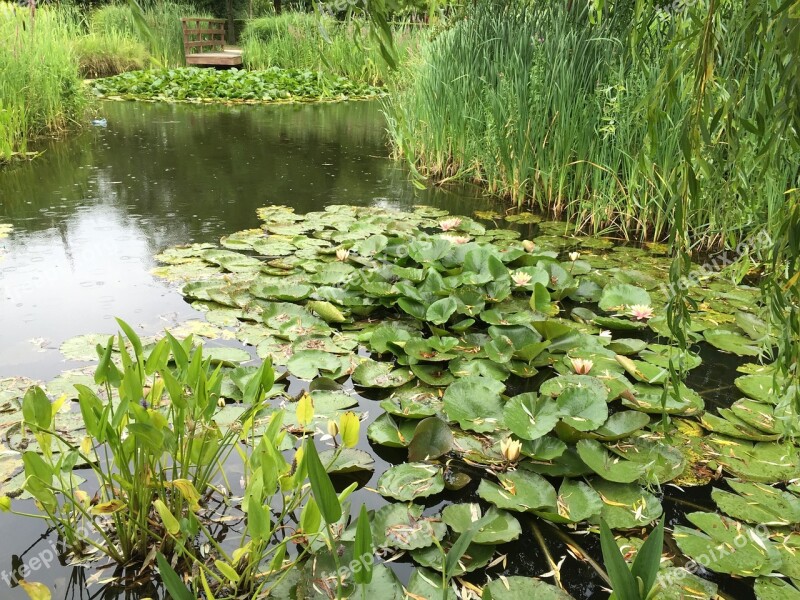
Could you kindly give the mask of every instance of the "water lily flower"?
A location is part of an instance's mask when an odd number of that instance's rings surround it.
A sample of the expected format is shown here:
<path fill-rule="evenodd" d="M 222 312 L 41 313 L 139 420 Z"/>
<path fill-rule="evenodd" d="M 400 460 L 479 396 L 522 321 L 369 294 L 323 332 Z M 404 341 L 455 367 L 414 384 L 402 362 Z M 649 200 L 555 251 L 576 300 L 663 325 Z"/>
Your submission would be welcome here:
<path fill-rule="evenodd" d="M 501 452 L 504 458 L 509 462 L 514 462 L 519 459 L 522 446 L 522 443 L 518 440 L 507 438 L 501 441 Z"/>
<path fill-rule="evenodd" d="M 533 241 L 529 240 L 523 240 L 522 243 L 523 249 L 527 252 L 532 252 L 535 248 L 535 244 Z"/>
<path fill-rule="evenodd" d="M 652 307 L 645 305 L 633 305 L 629 307 L 630 313 L 636 320 L 644 321 L 652 318 L 654 313 Z"/>
<path fill-rule="evenodd" d="M 522 271 L 517 271 L 511 274 L 511 278 L 516 286 L 525 286 L 531 282 L 532 276 L 529 274 Z"/>
<path fill-rule="evenodd" d="M 452 218 L 445 219 L 439 222 L 440 228 L 444 231 L 450 231 L 455 229 L 459 227 L 462 223 L 462 219 L 458 217 L 450 217 Z"/>
<path fill-rule="evenodd" d="M 344 248 L 340 248 L 336 250 L 336 254 L 337 260 L 344 262 L 348 260 L 350 253 L 350 251 Z"/>
<path fill-rule="evenodd" d="M 571 358 L 571 363 L 572 367 L 576 374 L 581 375 L 585 375 L 590 372 L 594 365 L 593 361 L 589 359 L 575 358 Z"/>
<path fill-rule="evenodd" d="M 439 236 L 454 244 L 459 245 L 467 243 L 472 239 L 468 236 L 463 235 L 461 236 L 446 234 Z"/>
<path fill-rule="evenodd" d="M 609 340 L 613 339 L 612 338 L 612 334 L 610 330 L 601 330 L 600 334 L 599 332 L 599 337 Z"/>
<path fill-rule="evenodd" d="M 327 424 L 327 428 L 328 434 L 332 437 L 330 438 L 335 438 L 339 432 L 339 427 L 336 421 L 330 419 Z"/>
<path fill-rule="evenodd" d="M 217 402 L 218 407 L 220 408 L 224 408 L 226 404 L 226 402 L 224 398 L 219 398 Z"/>
<path fill-rule="evenodd" d="M 569 259 L 573 262 L 577 261 L 580 256 L 580 252 L 570 252 L 568 255 Z"/>

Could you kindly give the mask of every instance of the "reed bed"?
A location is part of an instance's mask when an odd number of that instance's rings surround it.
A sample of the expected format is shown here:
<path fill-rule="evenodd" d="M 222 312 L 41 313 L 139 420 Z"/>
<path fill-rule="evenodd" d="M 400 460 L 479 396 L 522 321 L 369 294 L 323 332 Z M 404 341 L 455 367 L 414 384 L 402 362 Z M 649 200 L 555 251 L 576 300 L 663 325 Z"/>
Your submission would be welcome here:
<path fill-rule="evenodd" d="M 393 76 L 377 46 L 356 31 L 360 25 L 358 21 L 344 22 L 310 13 L 296 12 L 285 12 L 281 15 L 263 17 L 249 21 L 241 37 L 245 68 L 258 70 L 275 66 L 325 72 L 345 77 L 355 82 L 371 85 L 383 85 Z M 400 60 L 404 60 L 419 44 L 424 35 L 424 26 L 415 23 L 395 27 L 394 39 Z"/>
<path fill-rule="evenodd" d="M 481 183 L 489 192 L 576 224 L 575 228 L 596 233 L 612 231 L 631 240 L 664 239 L 669 232 L 671 202 L 681 150 L 681 117 L 688 108 L 691 90 L 674 98 L 652 99 L 651 94 L 680 30 L 674 22 L 654 21 L 651 39 L 632 44 L 634 27 L 631 15 L 621 11 L 593 25 L 582 10 L 568 9 L 566 3 L 497 2 L 480 0 L 465 17 L 425 46 L 410 72 L 414 81 L 395 93 L 386 109 L 395 154 L 406 157 L 423 175 L 437 180 L 468 179 Z M 791 188 L 798 156 L 779 156 L 773 163 L 772 185 L 746 191 L 739 181 L 729 180 L 727 166 L 735 159 L 739 173 L 756 167 L 756 145 L 741 144 L 732 149 L 723 137 L 707 141 L 708 165 L 703 170 L 705 194 L 690 207 L 689 221 L 695 241 L 708 248 L 732 243 L 758 227 L 775 225 L 781 218 L 784 190 Z M 741 93 L 743 107 L 749 102 L 748 90 L 770 82 L 751 79 L 736 58 L 744 53 L 746 40 L 732 37 L 725 41 L 731 54 L 721 61 L 715 93 Z"/>
<path fill-rule="evenodd" d="M 80 34 L 80 20 L 77 12 L 67 7 L 39 8 L 33 15 L 28 9 L 7 3 L 0 3 L 0 161 L 8 160 L 17 153 L 26 152 L 30 137 L 61 132 L 71 124 L 81 119 L 86 103 L 86 95 L 82 87 L 78 71 L 78 63 L 69 41 Z"/>

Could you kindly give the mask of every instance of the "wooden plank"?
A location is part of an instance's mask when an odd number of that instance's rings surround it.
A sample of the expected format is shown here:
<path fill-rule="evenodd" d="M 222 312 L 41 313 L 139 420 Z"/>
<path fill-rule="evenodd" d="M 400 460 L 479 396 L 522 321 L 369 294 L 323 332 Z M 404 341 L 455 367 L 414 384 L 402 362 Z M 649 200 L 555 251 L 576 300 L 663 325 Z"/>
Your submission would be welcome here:
<path fill-rule="evenodd" d="M 190 54 L 186 56 L 186 61 L 187 65 L 204 66 L 237 66 L 242 64 L 242 57 L 240 53 L 234 52 L 219 52 L 215 53 L 206 53 Z"/>

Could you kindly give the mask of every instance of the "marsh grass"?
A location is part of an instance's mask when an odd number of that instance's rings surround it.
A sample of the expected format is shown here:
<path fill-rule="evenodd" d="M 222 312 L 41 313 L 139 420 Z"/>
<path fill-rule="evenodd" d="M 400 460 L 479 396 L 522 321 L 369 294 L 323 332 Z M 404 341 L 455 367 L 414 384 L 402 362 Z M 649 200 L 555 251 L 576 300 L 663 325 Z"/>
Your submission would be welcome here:
<path fill-rule="evenodd" d="M 346 77 L 352 81 L 372 85 L 383 85 L 393 76 L 377 46 L 360 34 L 358 21 L 340 22 L 328 17 L 322 17 L 312 13 L 286 12 L 278 16 L 271 16 L 254 19 L 248 23 L 241 37 L 244 64 L 248 69 L 263 69 L 274 66 L 326 72 Z M 417 25 L 396 26 L 394 40 L 402 61 L 418 45 L 425 32 L 424 27 Z"/>
<path fill-rule="evenodd" d="M 77 12 L 67 7 L 39 8 L 33 21 L 29 11 L 7 3 L 0 3 L 0 160 L 7 159 L 14 153 L 27 151 L 28 139 L 39 135 L 59 133 L 81 118 L 86 104 L 86 96 L 79 77 L 77 60 L 71 49 L 70 40 L 80 34 L 80 21 Z"/>
<path fill-rule="evenodd" d="M 111 4 L 100 8 L 92 13 L 89 18 L 89 31 L 101 38 L 114 39 L 121 36 L 144 44 L 148 53 L 159 66 L 168 67 L 184 66 L 183 36 L 180 19 L 188 16 L 209 17 L 214 16 L 199 10 L 191 4 L 179 4 L 167 1 L 155 3 L 145 9 L 145 18 L 153 34 L 149 39 L 144 38 L 136 24 L 132 10 L 127 4 Z"/>
<path fill-rule="evenodd" d="M 388 107 L 389 129 L 397 156 L 405 156 L 422 174 L 437 180 L 470 179 L 482 184 L 489 192 L 574 223 L 576 228 L 593 232 L 614 231 L 629 239 L 666 239 L 671 223 L 671 209 L 682 146 L 681 116 L 689 109 L 690 79 L 679 85 L 676 96 L 653 104 L 647 94 L 655 87 L 665 62 L 672 60 L 671 40 L 680 38 L 682 23 L 654 24 L 652 40 L 639 41 L 634 55 L 630 14 L 612 14 L 599 25 L 592 25 L 584 12 L 567 10 L 564 3 L 508 3 L 501 6 L 486 0 L 467 12 L 467 17 L 426 45 L 413 71 L 413 82 L 394 95 Z M 791 180 L 796 157 L 782 156 L 772 164 L 772 184 L 750 191 L 728 177 L 730 161 L 756 168 L 756 143 L 745 139 L 733 149 L 723 135 L 706 143 L 707 164 L 697 166 L 704 178 L 704 195 L 692 202 L 687 216 L 693 238 L 706 247 L 737 243 L 749 230 L 779 221 L 785 188 Z M 715 74 L 714 94 L 741 94 L 743 107 L 751 102 L 747 91 L 766 82 L 750 79 L 736 59 L 744 50 L 745 39 L 725 40 L 730 51 Z"/>
<path fill-rule="evenodd" d="M 81 76 L 85 78 L 95 78 L 106 77 L 133 70 L 140 70 L 146 68 L 150 63 L 149 54 L 145 45 L 141 42 L 121 33 L 114 31 L 110 31 L 103 34 L 93 33 L 74 39 L 72 46 L 77 57 Z"/>

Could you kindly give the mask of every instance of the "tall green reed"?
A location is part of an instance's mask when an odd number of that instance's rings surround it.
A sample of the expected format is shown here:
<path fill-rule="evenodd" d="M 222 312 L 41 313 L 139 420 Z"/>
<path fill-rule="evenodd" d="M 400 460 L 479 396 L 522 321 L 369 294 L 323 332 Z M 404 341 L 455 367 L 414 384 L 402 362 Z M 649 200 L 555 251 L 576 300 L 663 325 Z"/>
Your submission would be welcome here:
<path fill-rule="evenodd" d="M 614 11 L 594 23 L 583 8 L 562 3 L 501 3 L 484 0 L 467 11 L 466 17 L 427 45 L 412 84 L 395 95 L 388 107 L 389 129 L 397 155 L 406 157 L 422 174 L 438 179 L 469 178 L 481 183 L 491 192 L 575 223 L 576 228 L 597 232 L 613 230 L 630 239 L 667 239 L 672 222 L 672 178 L 682 158 L 681 121 L 690 108 L 692 78 L 681 69 L 668 97 L 650 103 L 649 92 L 658 85 L 665 65 L 679 58 L 671 45 L 687 28 L 678 15 L 647 22 L 646 34 L 635 38 L 631 11 Z M 791 173 L 792 156 L 784 156 L 772 166 L 771 183 L 746 194 L 725 168 L 702 169 L 703 193 L 693 197 L 686 208 L 690 239 L 706 247 L 734 244 L 749 230 L 780 218 L 780 198 Z M 738 93 L 743 107 L 753 106 L 753 90 L 766 83 L 767 72 L 750 79 L 736 57 L 745 52 L 746 38 L 730 34 L 718 67 L 720 84 L 712 94 Z M 754 137 L 744 135 L 733 149 L 723 135 L 704 144 L 705 162 L 726 167 L 736 160 L 742 172 L 755 167 L 757 150 Z"/>
<path fill-rule="evenodd" d="M 42 8 L 36 11 L 35 20 L 28 10 L 8 3 L 0 3 L 0 161 L 7 159 L 15 152 L 24 152 L 31 137 L 59 132 L 81 118 L 86 102 L 86 98 L 79 79 L 77 62 L 68 41 L 79 33 L 80 21 L 77 12 L 66 7 Z"/>
<path fill-rule="evenodd" d="M 285 12 L 280 15 L 259 18 L 248 22 L 241 38 L 245 67 L 252 69 L 262 69 L 273 66 L 331 72 L 357 82 L 379 85 L 387 82 L 391 76 L 391 71 L 381 55 L 379 48 L 358 33 L 359 25 L 357 21 L 341 22 L 329 17 L 303 12 Z M 424 26 L 409 25 L 396 28 L 394 32 L 396 46 L 401 57 L 408 55 L 424 35 Z"/>

